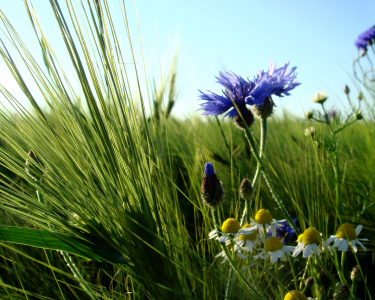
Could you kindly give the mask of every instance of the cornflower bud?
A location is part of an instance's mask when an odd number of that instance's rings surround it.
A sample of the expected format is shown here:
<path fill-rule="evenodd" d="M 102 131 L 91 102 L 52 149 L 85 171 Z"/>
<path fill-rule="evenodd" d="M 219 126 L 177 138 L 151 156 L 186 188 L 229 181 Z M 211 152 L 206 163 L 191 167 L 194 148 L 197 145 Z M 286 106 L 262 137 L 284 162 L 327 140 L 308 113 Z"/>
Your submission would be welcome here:
<path fill-rule="evenodd" d="M 233 118 L 234 122 L 234 123 L 237 127 L 238 128 L 242 130 L 246 130 L 246 127 L 251 127 L 254 122 L 254 117 L 252 113 L 249 109 L 246 108 L 241 111 L 242 117 L 239 115 L 238 115 Z"/>
<path fill-rule="evenodd" d="M 349 87 L 347 86 L 349 85 L 345 85 L 344 89 L 344 93 L 347 95 L 349 95 L 350 91 Z"/>
<path fill-rule="evenodd" d="M 206 206 L 214 208 L 219 205 L 223 201 L 224 195 L 224 190 L 222 186 L 222 182 L 219 181 L 212 165 L 210 162 L 205 164 L 204 177 L 202 182 L 201 191 L 201 197 L 203 202 Z"/>
<path fill-rule="evenodd" d="M 241 198 L 242 198 L 246 200 L 250 200 L 253 194 L 253 190 L 252 183 L 247 179 L 243 179 L 240 185 L 239 193 Z"/>
<path fill-rule="evenodd" d="M 330 284 L 331 283 L 329 277 L 324 270 L 325 269 L 321 269 L 321 271 L 319 275 L 319 278 L 321 282 L 324 287 L 328 287 Z"/>
<path fill-rule="evenodd" d="M 310 277 L 305 280 L 305 284 L 306 288 L 311 288 L 314 283 L 314 278 L 312 277 Z"/>
<path fill-rule="evenodd" d="M 273 112 L 273 108 L 275 105 L 271 97 L 267 97 L 269 98 L 266 98 L 262 105 L 254 105 L 253 110 L 255 116 L 260 119 L 265 119 L 271 116 Z"/>
<path fill-rule="evenodd" d="M 333 295 L 333 299 L 336 300 L 349 300 L 350 298 L 350 291 L 348 286 L 346 285 L 342 285 L 339 283 L 337 283 L 336 286 L 336 288 Z"/>
<path fill-rule="evenodd" d="M 308 121 L 309 120 L 313 118 L 313 112 L 312 111 L 308 111 L 305 115 L 305 117 Z"/>
<path fill-rule="evenodd" d="M 363 100 L 364 98 L 364 96 L 362 92 L 359 92 L 358 96 L 357 97 L 359 101 Z"/>
<path fill-rule="evenodd" d="M 355 266 L 352 270 L 350 274 L 350 279 L 354 282 L 358 282 L 362 280 L 362 279 L 359 266 L 357 266 L 359 265 Z"/>

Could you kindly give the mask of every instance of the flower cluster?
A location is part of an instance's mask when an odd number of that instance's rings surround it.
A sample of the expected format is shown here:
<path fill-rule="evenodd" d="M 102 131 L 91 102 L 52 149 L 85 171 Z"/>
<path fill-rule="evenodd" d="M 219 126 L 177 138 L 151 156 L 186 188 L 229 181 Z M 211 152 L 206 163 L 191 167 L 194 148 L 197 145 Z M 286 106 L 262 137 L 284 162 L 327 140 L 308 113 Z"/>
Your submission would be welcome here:
<path fill-rule="evenodd" d="M 268 71 L 259 71 L 252 81 L 246 80 L 232 72 L 220 72 L 216 82 L 223 86 L 223 95 L 219 95 L 210 91 L 205 93 L 199 90 L 200 94 L 199 96 L 201 100 L 205 101 L 201 106 L 200 110 L 204 110 L 203 115 L 217 116 L 225 113 L 224 118 L 227 116 L 234 119 L 237 126 L 242 129 L 252 125 L 254 120 L 253 114 L 247 107 L 247 105 L 253 106 L 255 115 L 260 118 L 266 118 L 271 115 L 274 105 L 271 96 L 275 95 L 281 97 L 290 95 L 290 91 L 300 84 L 295 80 L 297 75 L 295 74 L 296 66 L 288 69 L 289 61 L 285 63 L 283 67 L 277 69 L 275 64 L 270 59 Z"/>
<path fill-rule="evenodd" d="M 372 27 L 367 30 L 363 32 L 360 34 L 355 42 L 355 46 L 359 49 L 361 49 L 365 52 L 367 51 L 367 47 L 368 45 L 372 45 L 373 41 L 373 40 L 375 37 L 375 28 L 373 27 Z"/>

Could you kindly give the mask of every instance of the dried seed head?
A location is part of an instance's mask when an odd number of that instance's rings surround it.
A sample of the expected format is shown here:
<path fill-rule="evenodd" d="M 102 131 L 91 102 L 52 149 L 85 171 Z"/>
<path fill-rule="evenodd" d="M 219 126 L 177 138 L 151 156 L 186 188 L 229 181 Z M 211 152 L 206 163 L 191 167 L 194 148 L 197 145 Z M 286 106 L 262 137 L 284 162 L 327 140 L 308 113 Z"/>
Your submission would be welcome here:
<path fill-rule="evenodd" d="M 336 300 L 349 300 L 350 298 L 350 291 L 348 286 L 346 285 L 341 285 L 341 283 L 337 283 L 336 286 L 336 288 L 333 295 L 333 299 Z"/>
<path fill-rule="evenodd" d="M 354 282 L 358 282 L 362 280 L 360 269 L 358 265 L 356 266 L 352 269 L 352 270 L 350 274 L 350 279 Z"/>
<path fill-rule="evenodd" d="M 242 198 L 246 200 L 250 200 L 253 194 L 253 188 L 251 182 L 247 179 L 243 179 L 240 185 L 239 193 Z"/>

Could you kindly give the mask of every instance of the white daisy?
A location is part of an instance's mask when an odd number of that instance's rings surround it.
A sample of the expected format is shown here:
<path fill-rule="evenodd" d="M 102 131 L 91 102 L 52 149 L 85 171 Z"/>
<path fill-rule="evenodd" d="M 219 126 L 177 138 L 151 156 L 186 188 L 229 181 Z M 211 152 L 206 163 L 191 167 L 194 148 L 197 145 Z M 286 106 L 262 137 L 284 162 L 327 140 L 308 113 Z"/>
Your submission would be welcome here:
<path fill-rule="evenodd" d="M 280 261 L 285 261 L 288 254 L 289 255 L 293 251 L 295 247 L 291 246 L 284 246 L 281 240 L 274 236 L 270 236 L 266 241 L 264 245 L 264 248 L 261 248 L 262 251 L 253 258 L 255 259 L 259 259 L 257 258 L 266 259 L 271 256 L 271 262 L 273 263 L 277 262 L 280 257 Z"/>
<path fill-rule="evenodd" d="M 235 237 L 237 236 L 251 234 L 254 230 L 250 228 L 245 228 L 241 229 L 240 223 L 236 220 L 232 218 L 230 218 L 223 222 L 223 223 L 220 231 L 216 229 L 212 230 L 209 234 L 209 239 L 213 239 L 214 238 L 220 242 L 225 242 L 229 241 Z"/>
<path fill-rule="evenodd" d="M 298 244 L 295 248 L 293 253 L 293 257 L 294 257 L 298 256 L 303 250 L 303 258 L 307 258 L 311 255 L 320 255 L 324 250 L 325 249 L 329 250 L 331 252 L 332 250 L 328 243 L 322 239 L 321 235 L 322 235 L 319 231 L 314 228 L 309 227 L 311 228 L 306 229 L 303 234 L 299 235 L 297 240 Z"/>
<path fill-rule="evenodd" d="M 264 235 L 264 225 L 266 228 L 266 232 L 269 232 L 268 231 L 271 226 L 272 236 L 276 236 L 276 227 L 279 227 L 277 223 L 282 222 L 286 220 L 277 220 L 273 219 L 271 213 L 267 210 L 265 209 L 261 209 L 256 213 L 254 222 L 252 223 L 250 228 L 248 229 L 256 230 L 260 231 L 258 232 Z"/>
<path fill-rule="evenodd" d="M 264 238 L 259 235 L 257 231 L 258 230 L 256 230 L 251 233 L 245 235 L 241 234 L 238 238 L 237 236 L 235 240 L 237 245 L 243 249 L 241 250 L 252 252 L 254 248 L 258 245 L 263 241 L 264 243 Z M 249 224 L 245 224 L 241 229 L 248 228 L 251 226 Z"/>
<path fill-rule="evenodd" d="M 368 239 L 358 239 L 357 237 L 360 233 L 363 227 L 362 225 L 358 225 L 356 229 L 354 229 L 353 225 L 347 223 L 343 223 L 338 229 L 336 233 L 336 235 L 332 235 L 327 241 L 328 245 L 329 244 L 333 241 L 334 241 L 333 248 L 337 247 L 339 251 L 346 252 L 348 249 L 350 243 L 356 253 L 358 251 L 357 244 L 360 245 L 366 252 L 366 247 L 363 245 L 361 241 L 368 241 Z"/>
<path fill-rule="evenodd" d="M 237 256 L 238 257 L 242 259 L 246 259 L 247 257 L 247 255 L 245 255 L 240 252 L 241 248 L 237 243 L 234 246 L 234 250 Z M 223 257 L 223 259 L 221 262 L 222 264 L 226 262 L 228 259 L 226 254 L 225 251 L 221 251 L 218 255 L 215 256 L 216 258 Z M 232 242 L 231 241 L 227 241 L 226 243 L 226 247 L 227 247 L 230 253 L 231 253 L 232 246 Z"/>

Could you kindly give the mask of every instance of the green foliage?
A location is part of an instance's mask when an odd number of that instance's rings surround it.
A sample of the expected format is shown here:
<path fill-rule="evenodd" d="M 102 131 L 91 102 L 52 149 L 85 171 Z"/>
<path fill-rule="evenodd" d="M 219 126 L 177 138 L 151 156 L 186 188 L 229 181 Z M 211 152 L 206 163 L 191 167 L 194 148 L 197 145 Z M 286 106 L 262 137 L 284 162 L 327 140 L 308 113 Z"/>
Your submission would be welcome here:
<path fill-rule="evenodd" d="M 172 64 L 167 80 L 159 88 L 155 87 L 152 99 L 147 99 L 135 61 L 125 6 L 118 6 L 124 17 L 124 27 L 128 36 L 128 50 L 133 60 L 136 88 L 130 89 L 129 69 L 125 68 L 123 49 L 119 47 L 118 36 L 106 1 L 88 1 L 77 7 L 66 0 L 67 12 L 64 16 L 57 0 L 49 0 L 78 82 L 72 82 L 62 67 L 41 27 L 29 1 L 24 1 L 31 23 L 40 46 L 40 58 L 33 56 L 1 10 L 0 17 L 3 29 L 0 53 L 30 103 L 26 110 L 4 86 L 0 86 L 1 95 L 13 108 L 12 114 L 5 109 L 0 109 L 0 200 L 1 204 L 0 251 L 0 298 L 19 299 L 99 299 L 223 299 L 227 285 L 228 267 L 214 260 L 221 247 L 207 238 L 214 226 L 209 210 L 200 200 L 200 188 L 204 163 L 211 160 L 226 192 L 225 200 L 218 212 L 219 222 L 229 217 L 239 218 L 243 205 L 237 192 L 243 178 L 252 178 L 256 169 L 256 161 L 242 132 L 230 123 L 208 118 L 193 117 L 186 121 L 174 118 L 171 112 L 178 95 L 176 85 L 176 59 Z M 272 117 L 268 126 L 268 145 L 263 157 L 273 183 L 290 215 L 298 218 L 302 230 L 312 225 L 327 235 L 335 233 L 336 204 L 335 183 L 340 182 L 341 219 L 365 225 L 364 233 L 371 241 L 374 216 L 373 172 L 375 168 L 374 125 L 365 121 L 357 122 L 338 134 L 341 143 L 337 154 L 340 159 L 338 178 L 333 171 L 329 153 L 325 150 L 327 130 L 323 123 L 316 126 L 315 141 L 304 136 L 304 128 L 313 125 L 310 121 L 299 120 L 285 113 L 283 118 Z M 254 268 L 250 265 L 229 279 L 232 299 L 256 299 L 260 285 L 270 280 L 265 293 L 269 293 L 276 282 L 269 267 L 257 269 L 257 277 L 253 276 Z M 262 207 L 269 209 L 277 220 L 283 217 L 262 178 L 257 186 L 249 217 Z M 286 288 L 292 288 L 301 275 L 285 271 Z M 361 266 L 366 278 L 374 277 L 373 262 Z M 259 123 L 250 129 L 259 145 Z M 304 273 L 305 266 L 299 258 L 295 263 L 298 272 Z M 359 253 L 359 261 L 367 261 L 371 255 Z M 30 89 L 36 86 L 41 97 L 36 99 Z M 32 160 L 27 154 L 31 148 L 39 161 Z M 84 94 L 79 98 L 75 90 L 76 84 Z M 320 266 L 311 264 L 309 268 L 319 272 Z M 47 102 L 47 108 L 40 108 L 40 100 Z M 55 250 L 60 250 L 74 255 L 62 255 Z M 364 288 L 363 283 L 358 283 L 359 289 Z M 151 113 L 146 113 L 147 102 Z M 30 75 L 34 83 L 26 80 Z M 352 256 L 348 264 L 355 263 Z"/>

